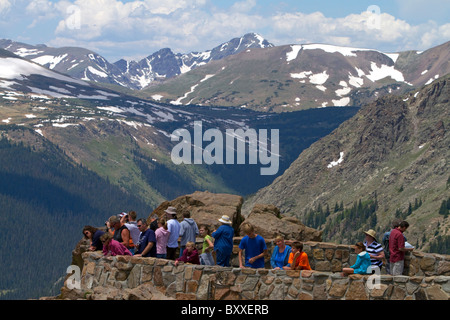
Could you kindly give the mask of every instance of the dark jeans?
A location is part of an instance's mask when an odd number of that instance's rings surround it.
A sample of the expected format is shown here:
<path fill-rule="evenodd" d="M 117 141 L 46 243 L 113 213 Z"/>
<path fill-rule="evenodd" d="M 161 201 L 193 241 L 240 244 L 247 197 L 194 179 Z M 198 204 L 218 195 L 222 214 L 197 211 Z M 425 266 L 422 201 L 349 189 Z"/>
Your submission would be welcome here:
<path fill-rule="evenodd" d="M 167 247 L 167 255 L 166 259 L 173 260 L 174 260 L 178 257 L 176 257 L 176 252 L 178 248 L 178 247 L 173 248 L 169 247 Z"/>

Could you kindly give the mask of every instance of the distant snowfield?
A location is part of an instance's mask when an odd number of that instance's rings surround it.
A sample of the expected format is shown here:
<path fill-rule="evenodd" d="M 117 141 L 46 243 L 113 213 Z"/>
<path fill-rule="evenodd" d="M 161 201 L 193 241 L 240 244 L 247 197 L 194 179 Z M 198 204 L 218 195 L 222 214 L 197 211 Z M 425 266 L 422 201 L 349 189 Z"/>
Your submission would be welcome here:
<path fill-rule="evenodd" d="M 24 60 L 16 58 L 6 57 L 8 58 L 0 58 L 0 78 L 9 79 L 9 80 L 14 79 L 22 80 L 27 76 L 34 74 L 40 75 L 59 80 L 79 84 L 77 85 L 89 86 L 86 82 L 68 77 L 49 70 L 37 64 Z"/>
<path fill-rule="evenodd" d="M 347 106 L 350 102 L 350 98 L 345 96 L 351 93 L 352 87 L 357 88 L 363 87 L 365 81 L 369 80 L 373 82 L 389 77 L 398 82 L 402 82 L 411 85 L 410 83 L 406 82 L 404 76 L 400 71 L 396 70 L 394 66 L 389 66 L 385 64 L 378 64 L 372 61 L 369 68 L 366 72 L 355 66 L 355 72 L 349 72 L 346 79 L 340 79 L 339 85 L 343 87 L 334 91 L 336 95 L 337 99 L 331 101 L 334 106 Z M 291 45 L 291 51 L 286 52 L 286 60 L 288 63 L 296 59 L 302 50 L 322 50 L 329 53 L 339 53 L 347 57 L 357 57 L 357 53 L 363 51 L 373 51 L 378 52 L 390 58 L 395 63 L 399 57 L 399 53 L 384 53 L 377 50 L 359 48 L 345 47 L 323 44 L 306 44 L 302 45 Z M 327 90 L 326 83 L 330 76 L 325 69 L 322 73 L 314 73 L 308 69 L 300 72 L 290 73 L 291 78 L 300 79 L 300 83 L 306 83 L 306 79 L 318 89 L 324 92 Z M 329 104 L 324 102 L 321 107 L 325 107 Z M 434 80 L 432 77 L 429 82 Z M 422 74 L 426 74 L 425 70 Z"/>
<path fill-rule="evenodd" d="M 346 47 L 324 44 L 305 44 L 307 45 L 302 45 L 303 50 L 310 50 L 319 49 L 325 51 L 325 52 L 334 53 L 338 52 L 345 56 L 352 56 L 356 57 L 357 56 L 356 52 L 361 51 L 374 51 L 379 52 L 389 57 L 395 63 L 399 56 L 399 54 L 397 53 L 385 53 L 374 49 L 358 48 Z"/>
<path fill-rule="evenodd" d="M 54 57 L 56 56 L 45 55 L 32 59 L 32 61 L 37 63 L 41 65 L 44 65 L 49 64 L 49 69 L 52 69 L 58 64 L 65 58 L 66 58 L 68 54 L 64 54 L 64 55 Z"/>

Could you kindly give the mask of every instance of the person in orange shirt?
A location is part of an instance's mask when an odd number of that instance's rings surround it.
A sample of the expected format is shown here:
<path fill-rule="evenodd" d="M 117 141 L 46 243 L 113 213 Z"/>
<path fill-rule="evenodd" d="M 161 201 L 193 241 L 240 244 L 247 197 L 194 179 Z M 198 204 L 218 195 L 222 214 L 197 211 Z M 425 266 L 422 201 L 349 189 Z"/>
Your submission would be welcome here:
<path fill-rule="evenodd" d="M 283 269 L 288 270 L 311 270 L 308 257 L 306 253 L 302 251 L 303 249 L 303 245 L 302 243 L 298 241 L 294 241 L 293 243 L 292 241 L 292 249 L 289 257 L 288 264 L 287 266 L 283 267 Z"/>

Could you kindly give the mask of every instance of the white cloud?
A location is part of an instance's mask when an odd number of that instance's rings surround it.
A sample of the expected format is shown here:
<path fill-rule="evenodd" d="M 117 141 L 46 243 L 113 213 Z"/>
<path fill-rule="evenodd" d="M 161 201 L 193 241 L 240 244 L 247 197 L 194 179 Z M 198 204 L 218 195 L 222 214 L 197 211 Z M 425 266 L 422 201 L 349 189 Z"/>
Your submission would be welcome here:
<path fill-rule="evenodd" d="M 11 3 L 7 0 L 0 0 L 0 14 L 5 13 L 8 11 L 11 6 Z"/>
<path fill-rule="evenodd" d="M 371 48 L 390 51 L 396 51 L 416 49 L 422 50 L 449 40 L 448 24 L 439 27 L 432 21 L 425 24 L 417 25 L 412 25 L 387 13 L 375 15 L 365 11 L 358 14 L 351 14 L 342 18 L 329 18 L 318 12 L 309 14 L 299 13 L 279 13 L 272 17 L 273 26 L 271 34 L 264 35 L 277 44 L 292 43 L 293 38 L 298 43 L 323 43 Z M 377 20 L 377 24 L 372 23 L 374 16 Z"/>
<path fill-rule="evenodd" d="M 153 14 L 162 14 L 167 15 L 172 13 L 179 9 L 194 9 L 199 6 L 203 6 L 206 2 L 206 0 L 163 0 L 165 1 L 157 0 L 146 0 L 144 2 L 149 10 Z"/>
<path fill-rule="evenodd" d="M 60 19 L 55 31 L 56 38 L 46 42 L 52 45 L 81 45 L 105 55 L 114 47 L 119 48 L 123 55 L 148 55 L 164 47 L 170 47 L 173 51 L 184 53 L 209 49 L 221 43 L 249 32 L 257 32 L 276 45 L 314 43 L 325 43 L 343 46 L 373 48 L 384 51 L 423 50 L 442 43 L 450 39 L 450 24 L 441 25 L 431 21 L 418 25 L 414 25 L 387 13 L 376 15 L 365 11 L 337 18 L 327 17 L 321 12 L 306 13 L 298 12 L 270 12 L 268 16 L 257 13 L 258 0 L 240 0 L 224 9 L 214 5 L 210 0 L 139 0 L 126 2 L 122 0 L 62 0 L 55 2 L 47 0 L 32 0 L 27 7 L 28 14 L 34 16 L 34 24 L 41 19 L 59 15 Z M 0 0 L 0 14 L 9 3 L 8 0 Z M 378 24 L 373 28 L 374 17 Z"/>
<path fill-rule="evenodd" d="M 243 1 L 234 3 L 231 8 L 232 11 L 243 12 L 247 12 L 254 8 L 256 5 L 257 1 L 255 0 L 245 0 Z"/>

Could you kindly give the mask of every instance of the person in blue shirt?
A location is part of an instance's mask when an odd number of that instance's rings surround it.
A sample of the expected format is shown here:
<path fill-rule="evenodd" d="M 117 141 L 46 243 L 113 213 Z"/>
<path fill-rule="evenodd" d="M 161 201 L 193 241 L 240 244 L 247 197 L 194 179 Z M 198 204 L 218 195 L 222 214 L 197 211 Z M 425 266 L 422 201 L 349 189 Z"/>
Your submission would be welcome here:
<path fill-rule="evenodd" d="M 348 268 L 343 268 L 342 273 L 342 275 L 357 274 L 370 274 L 371 270 L 371 262 L 369 253 L 365 251 L 365 247 L 363 243 L 359 242 L 355 244 L 355 252 L 357 255 L 357 259 L 355 264 Z"/>
<path fill-rule="evenodd" d="M 139 244 L 138 249 L 135 256 L 150 257 L 156 257 L 156 236 L 154 230 L 150 229 L 145 219 L 138 219 L 137 226 L 141 232 L 139 239 Z"/>
<path fill-rule="evenodd" d="M 214 231 L 211 235 L 214 239 L 214 250 L 216 254 L 216 264 L 220 266 L 229 267 L 231 262 L 229 262 L 233 247 L 233 243 L 234 231 L 231 220 L 228 215 L 224 215 L 219 219 L 218 219 L 221 224 L 218 229 Z"/>
<path fill-rule="evenodd" d="M 288 265 L 289 257 L 289 256 L 291 252 L 291 247 L 285 243 L 285 239 L 281 236 L 277 236 L 274 240 L 275 245 L 276 245 L 273 249 L 270 262 L 273 269 L 278 270 Z"/>
<path fill-rule="evenodd" d="M 250 223 L 246 223 L 244 222 L 241 227 L 241 230 L 246 234 L 242 239 L 239 245 L 239 252 L 238 252 L 240 268 L 250 267 L 251 268 L 264 268 L 265 264 L 264 258 L 267 252 L 267 247 L 265 241 L 263 237 L 255 233 L 254 228 Z M 242 257 L 243 250 L 245 253 L 245 260 L 243 264 L 243 255 Z"/>

